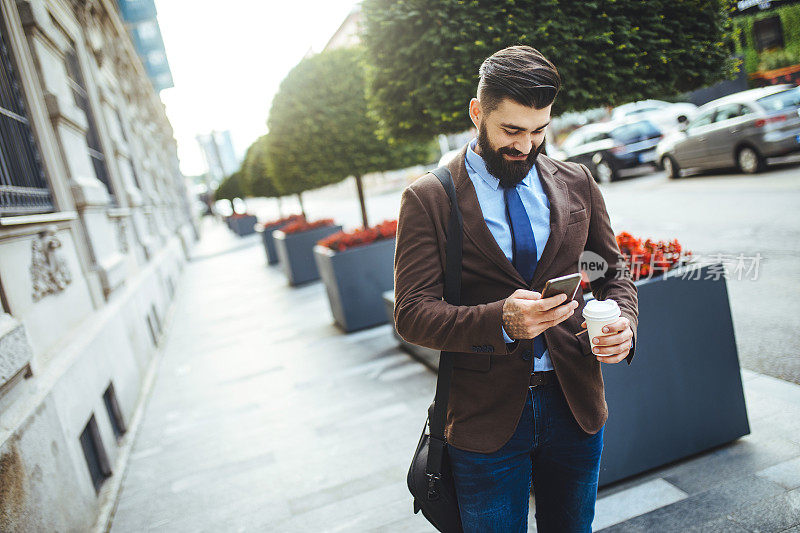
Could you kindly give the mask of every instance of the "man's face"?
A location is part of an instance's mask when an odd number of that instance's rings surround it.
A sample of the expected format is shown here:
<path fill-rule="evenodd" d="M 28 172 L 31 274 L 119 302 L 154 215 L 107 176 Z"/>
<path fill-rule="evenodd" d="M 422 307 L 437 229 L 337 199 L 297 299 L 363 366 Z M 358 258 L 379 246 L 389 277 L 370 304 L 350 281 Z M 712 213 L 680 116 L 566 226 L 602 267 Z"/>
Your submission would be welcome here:
<path fill-rule="evenodd" d="M 486 162 L 487 170 L 498 179 L 502 187 L 512 187 L 524 179 L 532 167 L 544 143 L 545 129 L 550 121 L 551 105 L 541 109 L 525 106 L 509 99 L 502 100 L 496 109 L 487 114 L 481 108 L 480 102 L 474 98 L 470 103 L 470 115 L 478 130 L 478 152 Z"/>

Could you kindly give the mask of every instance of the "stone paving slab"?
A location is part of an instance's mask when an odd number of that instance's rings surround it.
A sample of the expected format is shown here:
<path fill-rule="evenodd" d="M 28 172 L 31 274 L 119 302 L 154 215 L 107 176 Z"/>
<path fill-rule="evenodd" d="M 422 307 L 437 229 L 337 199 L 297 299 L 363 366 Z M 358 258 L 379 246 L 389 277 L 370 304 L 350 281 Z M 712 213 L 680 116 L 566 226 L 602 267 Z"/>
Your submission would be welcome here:
<path fill-rule="evenodd" d="M 324 288 L 320 282 L 291 289 L 279 269 L 267 267 L 260 241 L 254 238 L 237 239 L 222 226 L 205 221 L 203 239 L 181 282 L 174 322 L 131 454 L 111 528 L 112 532 L 255 531 L 299 532 L 328 531 L 433 532 L 421 514 L 414 515 L 404 478 L 435 388 L 435 375 L 399 349 L 388 325 L 344 336 L 333 325 Z M 602 531 L 798 531 L 800 521 L 800 386 L 743 370 L 752 434 L 725 446 L 604 488 L 599 495 L 596 527 L 610 526 Z M 533 500 L 528 530 L 535 531 Z"/>

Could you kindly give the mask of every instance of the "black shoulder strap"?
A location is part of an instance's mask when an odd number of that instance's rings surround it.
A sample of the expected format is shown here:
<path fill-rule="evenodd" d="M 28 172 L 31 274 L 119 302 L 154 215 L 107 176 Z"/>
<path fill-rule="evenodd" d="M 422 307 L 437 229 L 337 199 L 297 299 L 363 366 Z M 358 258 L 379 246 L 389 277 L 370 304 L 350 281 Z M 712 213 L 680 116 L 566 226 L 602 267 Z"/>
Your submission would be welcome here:
<path fill-rule="evenodd" d="M 431 171 L 439 180 L 447 193 L 450 203 L 450 214 L 446 234 L 446 259 L 444 277 L 444 299 L 447 303 L 460 306 L 461 296 L 462 236 L 463 222 L 457 199 L 455 187 L 448 167 L 443 166 Z M 431 436 L 426 472 L 436 475 L 440 474 L 443 454 L 446 443 L 444 433 L 445 420 L 452 372 L 452 353 L 442 351 L 440 355 L 436 392 L 434 400 L 433 412 L 429 414 L 430 437 Z"/>

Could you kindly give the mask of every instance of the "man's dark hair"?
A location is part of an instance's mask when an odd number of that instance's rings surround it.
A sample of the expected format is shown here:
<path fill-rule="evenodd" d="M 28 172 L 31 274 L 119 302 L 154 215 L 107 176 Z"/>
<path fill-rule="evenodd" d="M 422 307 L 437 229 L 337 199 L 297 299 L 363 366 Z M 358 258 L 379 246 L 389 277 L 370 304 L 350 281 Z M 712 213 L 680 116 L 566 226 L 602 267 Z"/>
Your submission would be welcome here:
<path fill-rule="evenodd" d="M 484 60 L 479 70 L 478 98 L 482 105 L 484 112 L 489 113 L 497 108 L 504 98 L 508 98 L 522 105 L 539 109 L 545 108 L 553 102 L 561 86 L 561 79 L 556 67 L 537 50 L 529 46 L 520 45 L 502 49 Z"/>

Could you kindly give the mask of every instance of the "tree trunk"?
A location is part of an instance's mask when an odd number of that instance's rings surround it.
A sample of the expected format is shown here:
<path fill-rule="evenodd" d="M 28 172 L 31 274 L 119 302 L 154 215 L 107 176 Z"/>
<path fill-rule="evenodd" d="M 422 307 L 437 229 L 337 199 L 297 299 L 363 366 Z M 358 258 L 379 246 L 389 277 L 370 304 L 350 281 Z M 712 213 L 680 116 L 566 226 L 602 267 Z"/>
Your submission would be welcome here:
<path fill-rule="evenodd" d="M 302 193 L 297 193 L 298 200 L 300 205 L 301 213 L 304 218 L 308 218 L 306 217 L 306 213 L 305 211 L 302 197 Z"/>
<path fill-rule="evenodd" d="M 277 198 L 278 214 L 278 218 L 280 219 L 284 218 L 283 214 L 282 203 L 282 197 L 278 196 Z"/>
<path fill-rule="evenodd" d="M 361 209 L 362 221 L 364 229 L 369 227 L 364 195 L 362 179 L 361 175 L 356 175 L 355 178 L 360 205 Z"/>

